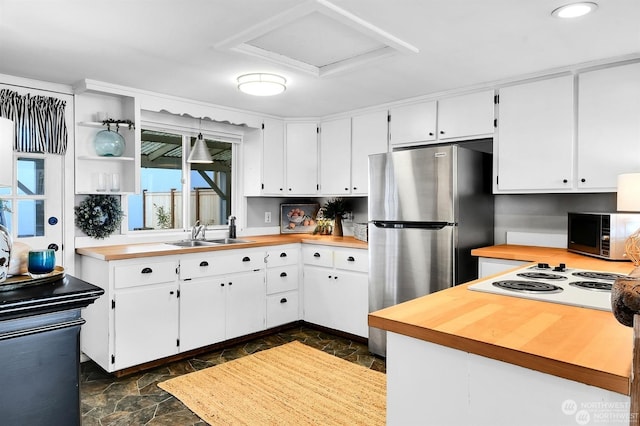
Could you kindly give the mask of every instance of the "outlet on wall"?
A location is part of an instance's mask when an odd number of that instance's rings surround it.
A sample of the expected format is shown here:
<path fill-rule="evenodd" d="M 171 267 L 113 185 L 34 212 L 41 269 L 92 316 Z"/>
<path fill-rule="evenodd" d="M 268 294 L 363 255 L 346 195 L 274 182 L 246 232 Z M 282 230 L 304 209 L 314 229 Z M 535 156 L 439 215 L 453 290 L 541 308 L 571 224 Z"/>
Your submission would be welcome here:
<path fill-rule="evenodd" d="M 271 223 L 271 212 L 268 211 L 264 213 L 264 222 L 267 223 Z"/>

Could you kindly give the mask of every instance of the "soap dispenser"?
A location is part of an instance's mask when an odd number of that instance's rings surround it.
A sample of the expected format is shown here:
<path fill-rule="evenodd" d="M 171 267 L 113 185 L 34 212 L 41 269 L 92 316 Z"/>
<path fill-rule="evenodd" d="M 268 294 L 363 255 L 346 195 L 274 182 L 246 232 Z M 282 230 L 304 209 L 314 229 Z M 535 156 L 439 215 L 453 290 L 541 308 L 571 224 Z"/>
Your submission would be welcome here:
<path fill-rule="evenodd" d="M 229 228 L 229 238 L 236 238 L 236 227 L 235 223 L 236 217 L 232 215 L 233 216 L 229 216 L 228 220 Z"/>

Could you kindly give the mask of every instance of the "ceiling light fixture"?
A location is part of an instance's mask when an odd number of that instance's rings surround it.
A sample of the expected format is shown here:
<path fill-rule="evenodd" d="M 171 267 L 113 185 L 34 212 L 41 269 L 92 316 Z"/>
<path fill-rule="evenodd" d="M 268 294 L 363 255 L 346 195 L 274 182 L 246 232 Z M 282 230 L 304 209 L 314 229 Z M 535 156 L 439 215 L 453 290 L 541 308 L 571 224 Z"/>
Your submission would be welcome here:
<path fill-rule="evenodd" d="M 242 92 L 256 96 L 270 96 L 280 94 L 286 90 L 286 79 L 283 77 L 275 74 L 265 73 L 250 73 L 237 77 L 238 89 Z"/>
<path fill-rule="evenodd" d="M 187 161 L 189 163 L 213 163 L 213 161 L 205 141 L 201 132 L 197 137 L 196 141 L 191 151 Z"/>
<path fill-rule="evenodd" d="M 576 2 L 578 3 L 573 3 L 562 6 L 552 11 L 552 16 L 563 18 L 575 18 L 583 16 L 590 13 L 594 11 L 598 8 L 598 4 L 591 2 Z"/>

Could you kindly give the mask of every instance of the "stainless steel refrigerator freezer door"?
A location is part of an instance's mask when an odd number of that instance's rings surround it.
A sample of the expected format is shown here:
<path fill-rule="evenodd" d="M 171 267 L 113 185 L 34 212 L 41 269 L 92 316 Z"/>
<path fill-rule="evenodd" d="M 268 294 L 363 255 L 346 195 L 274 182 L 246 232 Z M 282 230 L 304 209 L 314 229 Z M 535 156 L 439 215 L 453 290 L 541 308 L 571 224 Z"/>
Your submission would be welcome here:
<path fill-rule="evenodd" d="M 455 146 L 439 146 L 372 155 L 369 158 L 369 181 L 370 185 L 368 203 L 369 219 L 383 221 L 388 220 L 414 222 L 423 222 L 438 221 L 455 222 L 454 192 L 456 187 L 454 180 L 457 150 Z"/>
<path fill-rule="evenodd" d="M 410 227 L 398 228 L 394 226 L 418 226 L 414 224 L 387 223 L 383 224 L 372 222 L 369 228 L 369 311 L 371 312 L 438 291 L 452 286 L 455 266 L 454 244 L 457 228 L 445 223 L 433 224 L 433 228 L 416 228 Z M 370 326 L 369 333 L 369 351 L 384 356 L 386 355 L 386 332 Z"/>

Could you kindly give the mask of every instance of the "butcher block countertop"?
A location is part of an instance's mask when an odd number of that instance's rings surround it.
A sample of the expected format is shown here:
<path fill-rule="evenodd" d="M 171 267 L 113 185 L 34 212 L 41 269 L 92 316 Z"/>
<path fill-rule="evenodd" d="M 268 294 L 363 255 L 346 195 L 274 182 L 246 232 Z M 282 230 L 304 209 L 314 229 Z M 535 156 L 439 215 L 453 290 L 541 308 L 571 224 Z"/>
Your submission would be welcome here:
<path fill-rule="evenodd" d="M 468 290 L 473 281 L 369 314 L 369 325 L 386 330 L 572 380 L 627 395 L 630 391 L 630 374 L 633 346 L 633 330 L 618 323 L 612 313 L 590 309 Z M 634 268 L 630 262 L 610 262 L 570 253 L 563 249 L 502 245 L 473 250 L 472 254 L 485 257 L 546 262 L 551 264 L 566 263 L 568 267 L 628 273 Z"/>
<path fill-rule="evenodd" d="M 241 249 L 295 243 L 315 244 L 367 249 L 367 243 L 348 236 L 342 237 L 325 236 L 306 234 L 287 234 L 283 235 L 243 236 L 237 238 L 248 241 L 244 243 L 194 247 L 181 247 L 161 242 L 78 248 L 75 253 L 105 261 L 148 257 L 224 250 Z"/>

